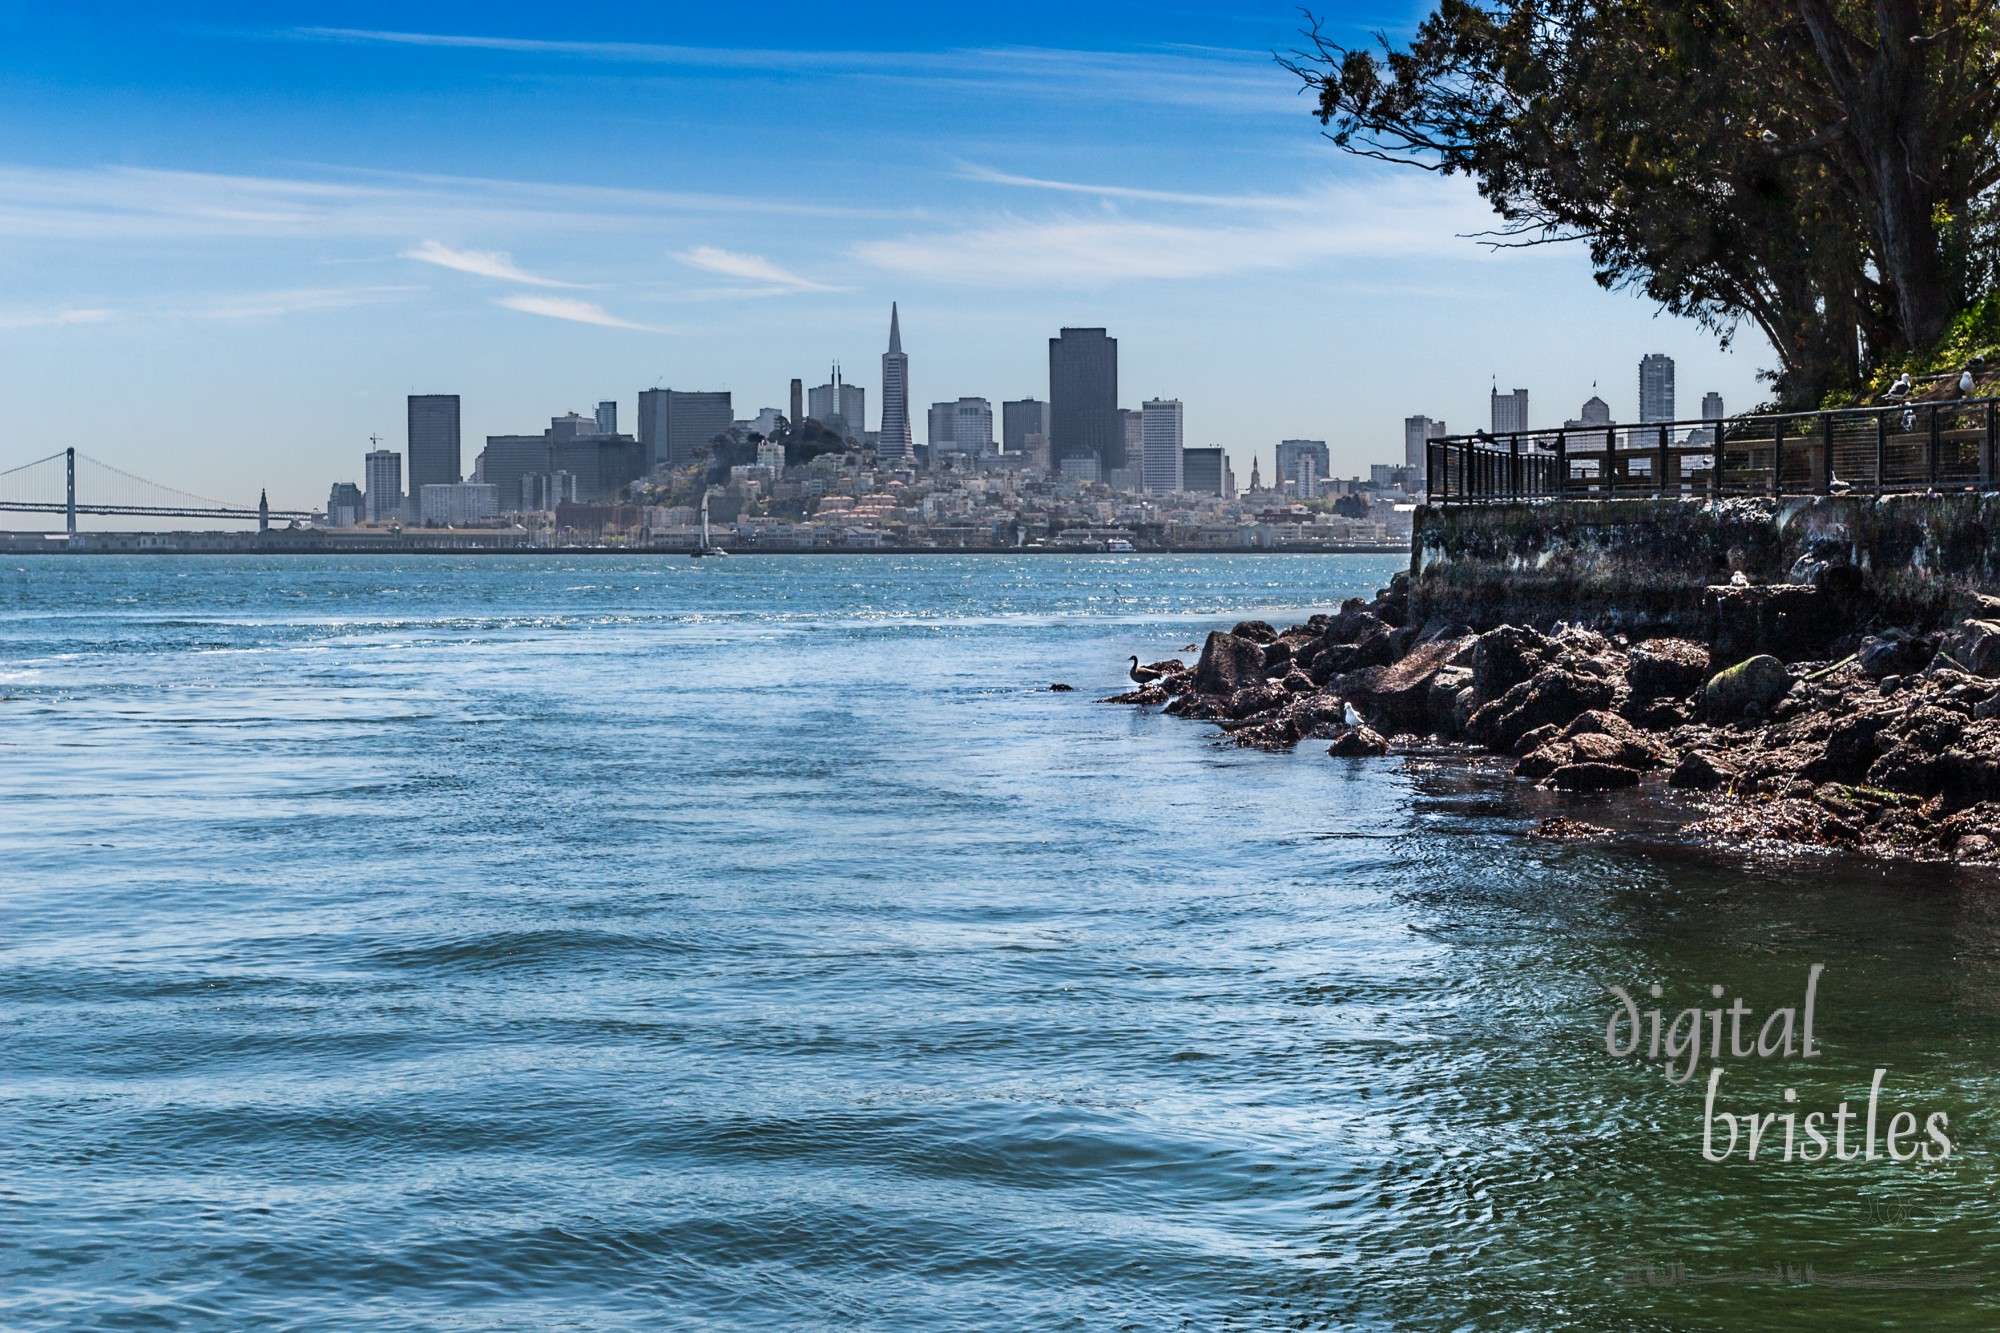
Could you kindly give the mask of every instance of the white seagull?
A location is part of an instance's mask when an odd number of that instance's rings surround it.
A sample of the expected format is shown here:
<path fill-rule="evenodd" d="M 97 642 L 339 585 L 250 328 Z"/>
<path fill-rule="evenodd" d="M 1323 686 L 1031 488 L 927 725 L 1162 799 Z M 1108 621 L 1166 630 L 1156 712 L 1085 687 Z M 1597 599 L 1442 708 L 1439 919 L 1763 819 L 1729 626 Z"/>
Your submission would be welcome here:
<path fill-rule="evenodd" d="M 1912 390 L 1912 380 L 1908 373 L 1904 371 L 1888 388 L 1887 395 L 1893 398 L 1907 396 Z"/>
<path fill-rule="evenodd" d="M 1745 574 L 1740 570 L 1731 573 L 1730 582 L 1730 586 L 1735 587 L 1744 587 L 1749 586 L 1749 580 Z"/>
<path fill-rule="evenodd" d="M 1971 397 L 1975 389 L 1975 382 L 1970 368 L 1962 371 L 1958 383 L 1959 394 L 1961 398 Z"/>
<path fill-rule="evenodd" d="M 1364 725 L 1363 720 L 1351 703 L 1344 703 L 1343 722 L 1347 727 L 1356 728 Z"/>

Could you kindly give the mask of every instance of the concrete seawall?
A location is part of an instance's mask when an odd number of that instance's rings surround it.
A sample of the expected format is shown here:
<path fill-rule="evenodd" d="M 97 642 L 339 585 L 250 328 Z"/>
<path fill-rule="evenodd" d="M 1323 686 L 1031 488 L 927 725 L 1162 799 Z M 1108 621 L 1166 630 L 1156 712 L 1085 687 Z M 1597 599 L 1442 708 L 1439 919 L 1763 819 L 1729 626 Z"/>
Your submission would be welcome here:
<path fill-rule="evenodd" d="M 1503 622 L 1550 627 L 1568 620 L 1635 635 L 1674 634 L 1797 660 L 1850 650 L 1861 633 L 1882 626 L 1934 629 L 1972 611 L 1974 592 L 2000 587 L 2000 495 L 1969 493 L 1875 496 L 1589 501 L 1421 508 L 1415 516 L 1411 595 L 1415 622 L 1438 618 L 1484 629 Z M 1738 572 L 1754 586 L 1729 588 Z"/>

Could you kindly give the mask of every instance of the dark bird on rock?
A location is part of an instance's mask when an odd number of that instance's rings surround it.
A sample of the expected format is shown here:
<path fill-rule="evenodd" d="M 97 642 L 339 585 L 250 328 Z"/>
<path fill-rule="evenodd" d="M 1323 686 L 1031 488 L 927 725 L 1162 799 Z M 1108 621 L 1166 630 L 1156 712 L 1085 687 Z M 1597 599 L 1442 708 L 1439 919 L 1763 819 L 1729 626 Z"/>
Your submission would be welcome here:
<path fill-rule="evenodd" d="M 1172 669 L 1163 664 L 1141 666 L 1135 654 L 1130 659 L 1131 666 L 1128 674 L 1131 680 L 1140 685 L 1146 685 L 1162 678 L 1170 673 Z"/>

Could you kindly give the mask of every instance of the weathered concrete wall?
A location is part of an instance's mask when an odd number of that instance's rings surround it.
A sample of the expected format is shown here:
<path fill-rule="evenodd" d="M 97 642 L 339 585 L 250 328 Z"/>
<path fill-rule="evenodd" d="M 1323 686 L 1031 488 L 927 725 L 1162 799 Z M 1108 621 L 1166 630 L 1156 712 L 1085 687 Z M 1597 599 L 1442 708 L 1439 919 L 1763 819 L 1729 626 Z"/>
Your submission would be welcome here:
<path fill-rule="evenodd" d="M 1893 624 L 1920 630 L 1941 626 L 1970 611 L 1973 592 L 2000 588 L 2000 495 L 1963 493 L 1881 497 L 1803 497 L 1783 499 L 1575 501 L 1483 507 L 1424 507 L 1416 515 L 1412 568 L 1412 612 L 1418 624 L 1434 616 L 1482 629 L 1509 622 L 1547 627 L 1564 620 L 1635 634 L 1671 633 L 1709 639 L 1745 637 L 1795 660 L 1868 630 Z M 1738 572 L 1755 585 L 1815 587 L 1817 592 L 1717 592 Z M 1801 633 L 1826 643 L 1763 643 Z"/>

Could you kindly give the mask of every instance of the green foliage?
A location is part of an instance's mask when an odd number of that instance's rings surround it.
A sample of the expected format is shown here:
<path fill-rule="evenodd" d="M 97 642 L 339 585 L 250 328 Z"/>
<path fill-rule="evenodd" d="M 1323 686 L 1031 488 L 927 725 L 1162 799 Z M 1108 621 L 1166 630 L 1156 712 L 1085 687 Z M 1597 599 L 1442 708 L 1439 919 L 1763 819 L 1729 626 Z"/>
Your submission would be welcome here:
<path fill-rule="evenodd" d="M 1353 519 L 1366 519 L 1369 514 L 1369 506 L 1367 500 L 1359 494 L 1348 494 L 1337 497 L 1332 504 L 1333 513 Z"/>
<path fill-rule="evenodd" d="M 1956 316 L 1941 337 L 1928 347 L 1887 360 L 1870 375 L 1866 383 L 1868 394 L 1880 394 L 1899 374 L 1907 372 L 1915 377 L 1948 373 L 1962 369 L 1977 359 L 2000 363 L 2000 291 L 1992 291 L 1975 301 Z"/>

